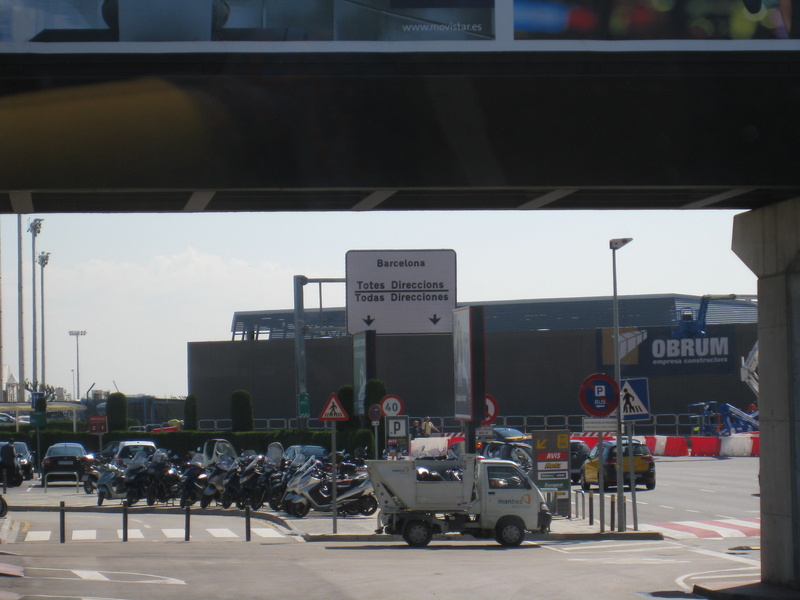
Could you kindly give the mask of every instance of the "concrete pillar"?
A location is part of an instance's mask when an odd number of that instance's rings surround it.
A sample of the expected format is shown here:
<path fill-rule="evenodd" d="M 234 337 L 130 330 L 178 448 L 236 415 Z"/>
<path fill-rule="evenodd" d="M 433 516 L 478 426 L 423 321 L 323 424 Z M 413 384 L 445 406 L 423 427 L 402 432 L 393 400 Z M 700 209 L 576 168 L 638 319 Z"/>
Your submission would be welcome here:
<path fill-rule="evenodd" d="M 800 198 L 738 214 L 734 219 L 733 250 L 758 277 L 759 322 L 758 327 L 759 349 L 760 468 L 761 496 L 762 582 L 800 590 L 800 247 Z"/>

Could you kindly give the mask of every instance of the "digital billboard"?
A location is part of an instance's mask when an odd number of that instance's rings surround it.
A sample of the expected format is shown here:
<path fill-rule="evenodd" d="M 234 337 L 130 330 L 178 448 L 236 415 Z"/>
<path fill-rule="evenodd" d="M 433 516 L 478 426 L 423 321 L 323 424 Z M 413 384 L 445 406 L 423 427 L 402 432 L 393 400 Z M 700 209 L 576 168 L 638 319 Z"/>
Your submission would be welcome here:
<path fill-rule="evenodd" d="M 420 52 L 568 50 L 750 49 L 799 48 L 791 38 L 800 36 L 800 31 L 792 31 L 791 0 L 554 0 L 17 0 L 0 3 L 0 52 L 24 52 Z"/>

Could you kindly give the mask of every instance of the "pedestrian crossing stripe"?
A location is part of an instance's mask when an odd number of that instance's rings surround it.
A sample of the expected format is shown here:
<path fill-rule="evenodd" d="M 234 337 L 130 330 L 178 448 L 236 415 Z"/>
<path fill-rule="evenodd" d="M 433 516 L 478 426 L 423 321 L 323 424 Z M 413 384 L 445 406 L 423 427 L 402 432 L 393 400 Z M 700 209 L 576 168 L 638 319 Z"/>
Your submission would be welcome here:
<path fill-rule="evenodd" d="M 637 393 L 629 381 L 625 381 L 620 392 L 620 404 L 623 416 L 637 415 L 644 416 L 649 415 L 649 409 Z"/>
<path fill-rule="evenodd" d="M 243 533 L 238 533 L 226 528 L 208 528 L 204 531 L 213 538 L 222 539 L 239 539 L 247 536 Z M 53 532 L 49 530 L 33 530 L 27 532 L 24 539 L 25 542 L 45 542 L 53 539 Z M 98 530 L 73 530 L 69 536 L 72 541 L 98 540 Z M 261 538 L 281 538 L 285 536 L 274 528 L 266 527 L 251 527 L 251 533 Z M 169 539 L 185 539 L 185 529 L 163 528 L 159 530 L 161 535 Z M 131 528 L 127 532 L 127 539 L 132 540 L 137 539 L 142 540 L 146 538 L 141 529 Z M 121 540 L 124 536 L 123 530 L 115 529 L 117 539 Z"/>
<path fill-rule="evenodd" d="M 350 419 L 340 402 L 336 394 L 331 394 L 319 417 L 319 420 L 326 421 L 344 421 Z"/>

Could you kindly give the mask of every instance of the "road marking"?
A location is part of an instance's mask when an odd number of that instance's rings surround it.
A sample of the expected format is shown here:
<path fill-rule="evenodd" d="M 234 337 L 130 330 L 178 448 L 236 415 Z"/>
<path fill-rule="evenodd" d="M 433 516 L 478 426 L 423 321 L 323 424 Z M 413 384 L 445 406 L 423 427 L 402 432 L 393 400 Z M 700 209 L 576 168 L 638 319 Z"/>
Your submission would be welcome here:
<path fill-rule="evenodd" d="M 719 539 L 737 537 L 760 537 L 760 519 L 747 520 L 725 519 L 726 520 L 702 521 L 687 521 L 649 524 L 642 526 L 642 530 L 656 531 L 660 532 L 666 537 L 674 539 L 710 538 Z"/>
<path fill-rule="evenodd" d="M 82 570 L 77 570 L 73 569 L 72 571 L 75 575 L 84 580 L 99 581 L 109 581 L 109 578 L 104 575 L 98 571 Z"/>
<path fill-rule="evenodd" d="M 74 530 L 72 533 L 72 540 L 91 540 L 96 539 L 96 530 Z"/>
<path fill-rule="evenodd" d="M 128 539 L 143 539 L 144 537 L 143 532 L 139 529 L 128 529 Z M 123 538 L 123 529 L 118 529 L 117 532 L 118 538 L 121 539 Z"/>
<path fill-rule="evenodd" d="M 281 533 L 274 529 L 270 528 L 252 528 L 251 532 L 259 536 L 264 538 L 273 537 L 284 537 Z"/>
<path fill-rule="evenodd" d="M 212 528 L 205 530 L 216 538 L 237 538 L 240 537 L 229 529 L 223 528 Z"/>
<path fill-rule="evenodd" d="M 173 539 L 185 539 L 185 529 L 161 529 L 162 533 L 168 538 Z"/>
<path fill-rule="evenodd" d="M 29 531 L 26 536 L 25 541 L 49 541 L 51 537 L 51 531 Z"/>

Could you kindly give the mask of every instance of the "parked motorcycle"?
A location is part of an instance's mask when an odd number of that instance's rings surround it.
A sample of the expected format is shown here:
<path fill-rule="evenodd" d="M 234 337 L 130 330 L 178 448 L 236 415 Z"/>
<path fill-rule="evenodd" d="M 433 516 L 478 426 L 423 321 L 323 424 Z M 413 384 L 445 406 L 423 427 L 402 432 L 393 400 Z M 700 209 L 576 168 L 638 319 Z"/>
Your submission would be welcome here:
<path fill-rule="evenodd" d="M 84 470 L 80 480 L 83 482 L 83 488 L 86 494 L 94 494 L 97 490 L 97 485 L 100 475 L 100 464 L 103 462 L 100 457 L 93 454 L 87 454 L 80 458 Z"/>
<path fill-rule="evenodd" d="M 118 466 L 110 462 L 106 462 L 98 467 L 100 472 L 97 483 L 97 505 L 102 506 L 104 500 L 119 499 L 127 499 L 127 491 L 125 485 L 125 469 Z"/>
<path fill-rule="evenodd" d="M 124 475 L 128 506 L 133 506 L 140 500 L 146 497 L 149 480 L 147 466 L 150 459 L 145 451 L 139 449 L 131 460 L 126 469 Z"/>
<path fill-rule="evenodd" d="M 181 489 L 180 485 L 181 479 L 180 473 L 170 460 L 166 451 L 160 449 L 155 452 L 147 466 L 148 483 L 146 493 L 146 500 L 148 505 L 151 506 L 158 502 L 167 502 L 180 496 Z"/>
<path fill-rule="evenodd" d="M 272 474 L 279 470 L 283 454 L 283 446 L 278 442 L 270 444 L 266 454 L 255 457 L 243 472 L 240 481 L 241 489 L 239 499 L 240 507 L 248 505 L 254 510 L 259 510 L 270 498 L 272 487 Z"/>
<path fill-rule="evenodd" d="M 244 469 L 248 466 L 255 455 L 255 451 L 245 451 L 242 456 L 238 457 L 231 467 L 225 474 L 223 481 L 223 490 L 220 502 L 223 508 L 228 509 L 236 501 L 238 506 L 241 487 L 240 484 L 240 479 Z"/>
<path fill-rule="evenodd" d="M 180 505 L 181 509 L 192 505 L 198 501 L 203 494 L 207 483 L 208 475 L 203 463 L 203 459 L 202 454 L 198 453 L 193 457 L 181 476 L 180 489 L 181 487 Z"/>

